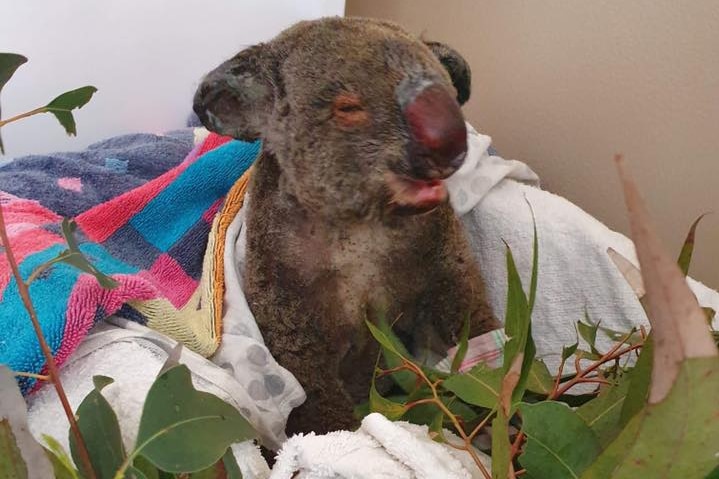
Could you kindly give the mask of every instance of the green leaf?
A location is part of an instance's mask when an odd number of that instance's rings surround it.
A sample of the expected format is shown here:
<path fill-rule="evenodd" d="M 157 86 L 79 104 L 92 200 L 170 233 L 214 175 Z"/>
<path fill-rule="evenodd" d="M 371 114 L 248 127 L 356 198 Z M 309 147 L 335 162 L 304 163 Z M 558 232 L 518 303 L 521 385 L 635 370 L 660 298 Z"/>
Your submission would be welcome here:
<path fill-rule="evenodd" d="M 533 224 L 533 249 L 532 272 L 530 284 L 529 300 L 528 307 L 530 316 L 533 309 L 536 297 L 538 278 L 538 236 L 537 232 L 536 219 L 533 208 L 525 196 L 525 198 L 530 208 Z"/>
<path fill-rule="evenodd" d="M 68 250 L 61 253 L 55 258 L 45 264 L 50 264 L 59 261 L 69 264 L 81 270 L 94 276 L 102 287 L 106 289 L 113 289 L 118 286 L 117 281 L 102 273 L 85 257 L 78 244 L 74 236 L 77 226 L 76 222 L 69 218 L 63 218 L 62 225 L 62 233 L 68 245 Z M 40 265 L 41 268 L 46 265 Z"/>
<path fill-rule="evenodd" d="M 141 479 L 160 479 L 160 473 L 155 466 L 142 456 L 138 456 L 134 458 L 132 465 L 131 472 L 136 475 L 141 475 Z"/>
<path fill-rule="evenodd" d="M 113 382 L 111 378 L 100 376 L 93 376 L 93 382 L 95 387 L 83 400 L 76 411 L 77 423 L 89 453 L 92 466 L 98 479 L 112 478 L 126 457 L 118 420 L 116 415 L 109 403 L 101 393 L 102 389 Z M 72 458 L 76 464 L 81 464 L 78 445 L 73 434 L 69 430 L 69 441 Z"/>
<path fill-rule="evenodd" d="M 400 366 L 409 360 L 410 356 L 407 350 L 391 329 L 391 327 L 387 321 L 380 319 L 378 326 L 379 330 L 384 336 L 383 341 L 387 342 L 391 347 L 387 347 L 381 340 L 380 342 L 382 353 L 385 363 L 388 368 L 395 368 Z M 417 377 L 412 371 L 399 371 L 389 375 L 393 380 L 398 385 L 407 393 L 413 392 L 417 385 Z"/>
<path fill-rule="evenodd" d="M 0 53 L 0 92 L 19 67 L 28 61 L 26 57 L 18 54 L 8 53 Z M 0 154 L 4 154 L 4 148 L 1 136 L 0 137 Z M 0 108 L 0 119 L 2 119 L 1 110 Z"/>
<path fill-rule="evenodd" d="M 595 346 L 598 326 L 591 323 L 588 316 L 588 314 L 585 310 L 585 319 L 587 323 L 582 322 L 581 320 L 577 322 L 577 329 L 579 334 L 590 347 L 590 349 L 593 354 L 600 355 Z"/>
<path fill-rule="evenodd" d="M 452 361 L 450 372 L 455 374 L 459 369 L 466 355 L 468 348 L 468 344 L 470 329 L 470 321 L 468 316 L 464 323 L 456 353 Z"/>
<path fill-rule="evenodd" d="M 132 453 L 131 457 L 141 454 L 157 467 L 168 472 L 194 472 L 209 467 L 220 459 L 231 444 L 253 438 L 256 434 L 250 425 L 236 409 L 212 394 L 198 391 L 193 387 L 189 369 L 183 364 L 167 371 L 156 379 L 147 395 L 140 422 L 136 448 Z"/>
<path fill-rule="evenodd" d="M 563 403 L 547 401 L 534 404 L 523 403 L 519 406 L 523 421 L 522 430 L 528 438 L 523 453 L 519 458 L 519 462 L 533 477 L 559 479 L 576 479 L 588 467 L 601 451 L 598 440 L 592 431 L 573 410 Z"/>
<path fill-rule="evenodd" d="M 566 360 L 570 357 L 576 352 L 578 347 L 578 343 L 574 343 L 573 345 L 567 347 L 563 347 L 562 353 L 561 356 L 562 360 Z"/>
<path fill-rule="evenodd" d="M 632 371 L 631 378 L 626 397 L 623 403 L 620 418 L 620 424 L 622 427 L 626 425 L 632 417 L 642 410 L 647 400 L 651 379 L 653 363 L 653 351 L 654 347 L 651 332 L 645 341 L 636 364 Z"/>
<path fill-rule="evenodd" d="M 54 115 L 64 128 L 68 135 L 76 135 L 76 125 L 72 114 L 72 110 L 81 108 L 90 101 L 93 95 L 98 89 L 93 86 L 86 86 L 74 90 L 63 93 L 54 99 L 44 107 L 46 111 Z"/>
<path fill-rule="evenodd" d="M 523 354 L 519 377 L 511 395 L 512 403 L 517 403 L 523 397 L 527 378 L 536 350 L 531 335 L 531 314 L 529 306 L 515 262 L 510 248 L 506 244 L 507 278 L 508 282 L 507 303 L 505 322 L 505 333 L 509 338 L 504 347 L 503 369 L 506 376 L 518 354 Z"/>
<path fill-rule="evenodd" d="M 226 475 L 226 479 L 242 479 L 242 474 L 231 448 L 228 448 L 222 460 L 224 467 Z"/>
<path fill-rule="evenodd" d="M 678 264 L 684 276 L 688 275 L 694 248 L 696 229 L 701 219 L 707 214 L 705 213 L 698 217 L 692 224 L 684 242 L 678 260 Z"/>
<path fill-rule="evenodd" d="M 628 332 L 623 332 L 615 330 L 598 325 L 598 330 L 605 334 L 608 338 L 616 342 L 624 340 L 624 344 L 633 345 L 641 343 L 643 339 L 639 331 L 635 328 Z"/>
<path fill-rule="evenodd" d="M 34 439 L 29 430 L 27 420 L 27 408 L 12 371 L 0 364 L 0 478 L 43 478 L 52 476 L 53 467 L 44 449 Z"/>
<path fill-rule="evenodd" d="M 24 479 L 28 478 L 28 474 L 27 467 L 20 450 L 16 443 L 16 440 L 9 422 L 6 418 L 0 419 L 0 477 L 11 479 Z"/>
<path fill-rule="evenodd" d="M 510 452 L 509 433 L 509 419 L 505 414 L 503 408 L 499 407 L 497 412 L 497 416 L 492 420 L 492 444 L 491 448 L 492 454 L 492 479 L 508 479 L 510 468 L 512 468 Z"/>
<path fill-rule="evenodd" d="M 531 366 L 526 384 L 529 391 L 543 395 L 549 395 L 553 390 L 555 381 L 543 360 L 534 359 Z"/>
<path fill-rule="evenodd" d="M 597 398 L 586 403 L 577 409 L 576 412 L 590 429 L 594 432 L 599 441 L 602 446 L 606 446 L 618 433 L 621 429 L 620 420 L 623 404 L 629 388 L 631 373 L 625 373 L 621 377 L 617 385 L 606 386 L 602 388 Z"/>
<path fill-rule="evenodd" d="M 715 357 L 685 359 L 679 367 L 679 373 L 669 393 L 658 403 L 648 405 L 632 418 L 616 439 L 606 448 L 591 467 L 582 475 L 582 479 L 677 478 L 704 478 L 714 470 L 719 463 L 717 455 L 717 439 L 719 435 L 719 402 L 716 397 L 719 386 L 719 359 Z"/>
<path fill-rule="evenodd" d="M 575 351 L 575 355 L 577 358 L 591 360 L 597 360 L 601 358 L 601 354 L 600 353 L 596 351 L 592 352 L 581 349 L 576 349 Z"/>
<path fill-rule="evenodd" d="M 504 375 L 503 368 L 492 369 L 483 363 L 479 363 L 466 373 L 452 375 L 441 384 L 443 388 L 452 392 L 465 402 L 474 405 L 490 409 L 494 408 L 498 405 L 502 379 Z"/>
<path fill-rule="evenodd" d="M 391 352 L 404 359 L 404 358 L 400 350 L 392 340 L 388 337 L 386 333 L 369 321 L 365 321 L 368 328 L 373 337 L 379 342 L 381 346 Z"/>
<path fill-rule="evenodd" d="M 382 414 L 390 420 L 397 420 L 401 418 L 407 410 L 406 405 L 392 401 L 392 400 L 382 397 L 378 392 L 376 388 L 374 378 L 373 379 L 371 385 L 369 396 L 369 407 L 371 412 L 377 412 Z"/>
<path fill-rule="evenodd" d="M 52 437 L 47 435 L 41 436 L 48 447 L 47 453 L 52 463 L 56 479 L 79 479 L 79 473 L 75 468 L 73 463 L 69 456 L 60 443 Z"/>
<path fill-rule="evenodd" d="M 440 410 L 436 410 L 434 416 L 428 425 L 428 429 L 429 435 L 433 441 L 442 443 L 446 442 L 444 436 L 443 426 L 444 418 L 444 413 Z"/>

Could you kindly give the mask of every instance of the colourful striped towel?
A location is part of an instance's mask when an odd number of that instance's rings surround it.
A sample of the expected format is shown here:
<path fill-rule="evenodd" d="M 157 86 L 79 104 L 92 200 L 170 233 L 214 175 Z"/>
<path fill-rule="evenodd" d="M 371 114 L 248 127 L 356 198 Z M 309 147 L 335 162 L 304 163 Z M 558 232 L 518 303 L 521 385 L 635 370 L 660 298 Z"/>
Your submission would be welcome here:
<path fill-rule="evenodd" d="M 30 293 L 46 338 L 58 363 L 62 364 L 77 347 L 94 324 L 113 314 L 140 322 L 181 342 L 197 353 L 209 357 L 217 348 L 221 334 L 222 302 L 224 290 L 222 263 L 225 231 L 241 206 L 251 165 L 260 151 L 260 143 L 245 143 L 211 134 L 187 156 L 183 162 L 155 179 L 89 209 L 76 217 L 80 249 L 98 269 L 118 281 L 118 288 L 103 290 L 94 277 L 64 263 L 55 264 L 31 283 Z M 36 199 L 24 198 L 0 190 L 10 241 L 25 279 L 41 264 L 53 258 L 66 248 L 58 227 L 62 218 Z M 18 372 L 41 373 L 46 369 L 44 359 L 5 256 L 0 254 L 0 363 Z M 28 377 L 17 377 L 24 394 L 36 387 L 36 380 Z"/>

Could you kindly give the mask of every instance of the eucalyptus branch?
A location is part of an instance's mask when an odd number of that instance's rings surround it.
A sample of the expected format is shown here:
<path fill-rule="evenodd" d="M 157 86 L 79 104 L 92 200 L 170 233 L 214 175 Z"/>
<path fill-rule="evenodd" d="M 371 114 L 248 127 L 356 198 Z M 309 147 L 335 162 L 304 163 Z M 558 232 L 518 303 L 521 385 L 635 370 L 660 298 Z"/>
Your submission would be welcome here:
<path fill-rule="evenodd" d="M 441 380 L 433 382 L 429 379 L 421 368 L 412 363 L 405 360 L 405 364 L 407 368 L 416 374 L 430 389 L 433 397 L 426 400 L 419 400 L 425 403 L 432 403 L 436 405 L 445 416 L 449 418 L 457 432 L 463 440 L 464 444 L 460 446 L 453 444 L 449 441 L 445 442 L 451 447 L 466 451 L 472 458 L 480 470 L 485 479 L 491 479 L 491 475 L 482 462 L 475 450 L 472 444 L 472 438 L 465 432 L 456 415 L 452 413 L 442 401 L 437 390 L 437 386 L 441 383 Z M 415 401 L 415 406 L 420 401 Z"/>
<path fill-rule="evenodd" d="M 33 304 L 30 297 L 28 286 L 22 279 L 17 262 L 10 244 L 6 228 L 2 204 L 0 202 L 0 240 L 4 247 L 7 258 L 18 288 L 18 292 L 29 315 L 47 365 L 48 375 L 57 393 L 69 423 L 72 432 L 77 442 L 80 457 L 85 474 L 88 479 L 95 479 L 95 475 L 86 445 L 82 437 L 73 412 L 63 388 L 59 375 L 59 371 L 51 351 L 45 339 Z M 8 123 L 14 119 L 4 121 Z M 29 116 L 29 113 L 24 115 Z"/>
<path fill-rule="evenodd" d="M 0 120 L 0 128 L 10 123 L 38 114 L 44 113 L 48 111 L 47 107 L 40 107 L 29 111 L 4 120 Z"/>

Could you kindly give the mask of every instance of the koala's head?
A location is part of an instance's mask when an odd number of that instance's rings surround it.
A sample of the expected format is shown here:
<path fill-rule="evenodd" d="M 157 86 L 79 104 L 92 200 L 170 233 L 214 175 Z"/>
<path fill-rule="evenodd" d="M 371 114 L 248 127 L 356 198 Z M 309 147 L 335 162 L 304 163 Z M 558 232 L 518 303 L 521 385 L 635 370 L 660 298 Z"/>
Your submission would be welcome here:
<path fill-rule="evenodd" d="M 470 97 L 470 70 L 464 59 L 452 49 L 440 43 L 425 43 L 391 23 L 361 18 L 332 18 L 298 23 L 269 42 L 247 48 L 208 74 L 195 95 L 194 110 L 207 128 L 217 133 L 248 141 L 262 138 L 264 149 L 275 157 L 281 171 L 280 186 L 306 208 L 338 218 L 355 218 L 389 211 L 406 213 L 427 211 L 446 201 L 447 193 L 442 180 L 462 166 L 467 148 L 465 123 L 459 106 Z"/>

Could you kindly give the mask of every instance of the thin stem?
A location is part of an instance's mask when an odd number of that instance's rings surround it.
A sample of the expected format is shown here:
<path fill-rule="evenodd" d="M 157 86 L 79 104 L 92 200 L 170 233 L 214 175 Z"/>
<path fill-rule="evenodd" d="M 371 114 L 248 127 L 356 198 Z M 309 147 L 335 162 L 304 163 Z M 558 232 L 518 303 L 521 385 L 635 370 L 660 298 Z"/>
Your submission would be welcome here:
<path fill-rule="evenodd" d="M 8 124 L 37 114 L 44 113 L 47 111 L 46 107 L 40 107 L 35 109 L 15 116 L 5 120 L 0 120 L 0 128 Z"/>
<path fill-rule="evenodd" d="M 430 387 L 434 401 L 438 408 L 448 417 L 463 440 L 465 444 L 464 450 L 469 454 L 477 465 L 483 475 L 487 479 L 491 479 L 491 475 L 484 465 L 474 449 L 470 440 L 454 414 L 449 410 L 441 400 L 437 391 L 436 384 L 429 380 L 422 369 L 411 363 L 407 365 Z"/>
<path fill-rule="evenodd" d="M 495 414 L 496 410 L 492 409 L 488 414 L 471 432 L 468 437 L 469 438 L 471 442 L 481 430 L 487 423 L 491 417 Z"/>
<path fill-rule="evenodd" d="M 76 439 L 83 468 L 88 479 L 95 479 L 95 475 L 86 446 L 81 434 L 74 415 L 60 380 L 58 368 L 51 351 L 45 339 L 29 294 L 28 286 L 23 281 L 9 241 L 4 218 L 2 204 L 0 204 L 0 239 L 4 247 L 7 258 L 17 284 L 19 294 L 29 315 L 43 354 L 45 358 L 50 379 L 54 386 L 70 425 L 71 430 Z M 0 126 L 15 120 L 11 118 L 0 125 Z M 30 116 L 34 112 L 28 112 L 23 116 Z"/>
<path fill-rule="evenodd" d="M 27 377 L 36 379 L 38 380 L 47 381 L 51 380 L 49 375 L 44 375 L 26 372 L 18 372 L 14 371 L 11 373 L 15 376 L 20 377 Z"/>
<path fill-rule="evenodd" d="M 606 353 L 599 359 L 583 370 L 579 368 L 579 362 L 575 360 L 576 370 L 576 376 L 567 382 L 560 388 L 554 390 L 548 399 L 553 400 L 562 395 L 575 385 L 580 383 L 591 382 L 601 383 L 606 381 L 599 379 L 595 379 L 596 377 L 587 378 L 588 374 L 596 370 L 604 364 L 614 360 L 630 352 L 642 347 L 644 343 L 640 343 L 620 349 L 623 344 L 628 340 L 632 333 L 629 333 L 622 341 L 618 342 Z"/>

